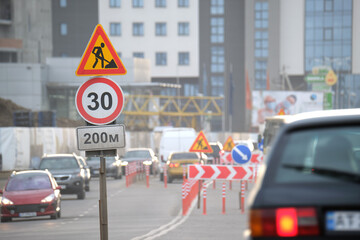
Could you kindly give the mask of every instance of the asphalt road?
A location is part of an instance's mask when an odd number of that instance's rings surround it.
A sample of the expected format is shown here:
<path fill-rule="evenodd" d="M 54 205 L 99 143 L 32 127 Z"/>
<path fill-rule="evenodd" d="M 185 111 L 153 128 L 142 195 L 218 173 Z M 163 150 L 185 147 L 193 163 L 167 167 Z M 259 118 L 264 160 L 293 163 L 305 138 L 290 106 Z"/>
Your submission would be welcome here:
<path fill-rule="evenodd" d="M 241 214 L 239 207 L 239 197 L 240 183 L 235 181 L 232 185 L 232 190 L 227 189 L 226 213 L 222 215 L 221 181 L 216 183 L 216 190 L 210 185 L 207 192 L 207 214 L 203 216 L 202 201 L 200 210 L 197 206 L 196 201 L 190 213 L 186 216 L 181 216 L 181 181 L 175 181 L 164 189 L 164 184 L 158 180 L 158 177 L 151 177 L 150 185 L 148 189 L 144 181 L 139 181 L 126 188 L 124 178 L 121 180 L 107 179 L 108 201 L 109 239 L 132 239 L 136 240 L 147 239 L 242 239 L 242 233 L 247 227 L 247 214 Z M 22 239 L 32 240 L 45 239 L 84 239 L 88 240 L 100 239 L 98 202 L 99 198 L 99 181 L 97 177 L 91 180 L 91 189 L 87 194 L 85 200 L 77 200 L 75 195 L 63 195 L 62 204 L 62 215 L 60 219 L 52 220 L 48 217 L 38 218 L 15 219 L 11 222 L 0 223 L 0 239 Z"/>

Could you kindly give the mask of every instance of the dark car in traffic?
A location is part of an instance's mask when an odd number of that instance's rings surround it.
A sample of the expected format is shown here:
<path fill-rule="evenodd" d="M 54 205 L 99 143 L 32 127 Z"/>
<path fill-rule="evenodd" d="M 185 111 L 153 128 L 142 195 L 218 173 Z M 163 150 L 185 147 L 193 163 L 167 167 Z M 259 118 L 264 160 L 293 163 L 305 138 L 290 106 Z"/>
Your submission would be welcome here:
<path fill-rule="evenodd" d="M 45 154 L 42 158 L 40 162 L 39 169 L 44 170 L 46 169 L 50 171 L 61 188 L 61 193 L 66 194 L 76 194 L 78 199 L 84 199 L 86 194 L 85 191 L 86 186 L 85 183 L 85 172 L 86 170 L 82 164 L 78 156 L 74 153 L 75 154 Z"/>
<path fill-rule="evenodd" d="M 60 188 L 49 171 L 33 170 L 29 170 L 25 171 L 14 171 L 10 176 L 3 190 L 0 190 L 0 194 L 2 194 L 1 203 L 1 222 L 5 222 L 10 221 L 14 218 L 23 218 L 43 216 L 50 216 L 51 219 L 58 219 L 61 215 L 61 199 Z"/>
<path fill-rule="evenodd" d="M 293 122 L 283 125 L 273 144 L 270 152 L 259 176 L 259 180 L 252 193 L 249 202 L 250 210 L 249 223 L 250 229 L 248 237 L 252 239 L 281 239 L 285 238 L 298 239 L 360 239 L 360 109 L 350 109 L 348 110 L 333 110 L 305 113 L 296 115 Z"/>
<path fill-rule="evenodd" d="M 106 167 L 106 176 L 111 177 L 115 179 L 121 179 L 122 177 L 121 161 L 118 156 L 107 156 L 105 157 Z M 88 167 L 89 165 L 91 176 L 97 177 L 99 176 L 100 166 L 100 157 L 88 157 L 86 160 Z"/>
<path fill-rule="evenodd" d="M 148 165 L 149 166 L 150 174 L 158 175 L 159 171 L 159 162 L 157 157 L 154 152 L 151 148 L 132 148 L 127 150 L 125 154 L 122 158 L 122 170 L 124 175 L 125 173 L 125 168 L 129 163 L 133 162 L 137 162 L 144 165 Z"/>

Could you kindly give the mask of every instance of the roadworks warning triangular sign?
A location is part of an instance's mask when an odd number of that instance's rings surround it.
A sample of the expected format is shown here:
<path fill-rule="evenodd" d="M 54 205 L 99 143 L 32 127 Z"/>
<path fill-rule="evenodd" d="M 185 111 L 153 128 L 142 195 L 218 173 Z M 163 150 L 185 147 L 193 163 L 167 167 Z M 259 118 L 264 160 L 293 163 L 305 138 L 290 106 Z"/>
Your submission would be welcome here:
<path fill-rule="evenodd" d="M 230 135 L 223 146 L 223 149 L 222 150 L 226 152 L 231 152 L 232 150 L 235 146 L 234 142 L 231 136 Z"/>
<path fill-rule="evenodd" d="M 88 76 L 111 75 L 123 75 L 127 72 L 123 64 L 117 54 L 114 48 L 104 30 L 102 26 L 99 23 L 95 28 L 95 29 L 86 48 L 82 57 L 79 65 L 76 71 L 76 76 Z"/>
<path fill-rule="evenodd" d="M 213 151 L 206 138 L 203 132 L 201 130 L 199 134 L 197 137 L 191 147 L 189 151 L 192 152 L 199 152 L 208 153 L 212 153 Z"/>

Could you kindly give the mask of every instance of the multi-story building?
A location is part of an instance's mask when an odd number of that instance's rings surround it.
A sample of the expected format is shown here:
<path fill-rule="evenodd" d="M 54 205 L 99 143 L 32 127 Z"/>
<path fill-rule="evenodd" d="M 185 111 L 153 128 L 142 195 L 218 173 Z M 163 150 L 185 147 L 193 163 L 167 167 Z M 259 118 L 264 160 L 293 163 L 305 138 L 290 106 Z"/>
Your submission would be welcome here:
<path fill-rule="evenodd" d="M 0 62 L 3 63 L 13 62 L 22 63 L 38 63 L 45 64 L 46 58 L 52 56 L 52 42 L 51 13 L 51 1 L 45 0 L 30 0 L 24 1 L 4 0 L 0 0 Z"/>
<path fill-rule="evenodd" d="M 246 90 L 247 80 L 251 91 L 278 90 L 308 91 L 313 89 L 313 85 L 306 81 L 306 77 L 317 67 L 332 68 L 338 77 L 338 83 L 329 88 L 334 97 L 334 108 L 360 107 L 360 101 L 360 49 L 360 17 L 356 14 L 360 9 L 360 2 L 352 0 L 226 0 L 110 0 L 103 1 L 93 0 L 66 1 L 68 0 L 40 1 L 30 0 L 26 1 L 0 0 L 0 62 L 45 63 L 46 58 L 52 55 L 58 57 L 80 57 L 96 24 L 102 24 L 121 59 L 138 58 L 148 59 L 150 63 L 150 78 L 152 82 L 173 83 L 181 84 L 182 88 L 163 88 L 160 93 L 165 95 L 198 96 L 225 96 L 222 108 L 225 116 L 211 119 L 213 130 L 247 131 L 250 129 L 251 109 L 246 103 L 246 97 L 250 94 Z"/>
<path fill-rule="evenodd" d="M 99 4 L 99 23 L 103 26 L 115 48 L 119 53 L 120 56 L 126 58 L 133 57 L 150 59 L 151 63 L 151 72 L 152 82 L 180 83 L 183 87 L 180 93 L 173 89 L 173 92 L 164 93 L 167 94 L 192 96 L 197 94 L 199 84 L 198 80 L 199 74 L 199 25 L 198 18 L 199 6 L 198 1 L 181 0 L 177 1 L 161 0 L 152 1 L 136 0 L 129 1 L 113 0 L 109 0 L 107 4 Z"/>

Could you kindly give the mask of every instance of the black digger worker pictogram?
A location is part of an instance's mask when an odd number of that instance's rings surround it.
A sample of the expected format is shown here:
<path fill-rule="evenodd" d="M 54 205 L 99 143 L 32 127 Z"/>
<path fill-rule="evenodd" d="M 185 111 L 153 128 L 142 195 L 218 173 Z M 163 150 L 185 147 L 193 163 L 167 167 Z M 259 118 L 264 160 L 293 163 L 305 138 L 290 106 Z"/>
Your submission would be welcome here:
<path fill-rule="evenodd" d="M 92 51 L 92 55 L 93 53 L 95 56 L 95 61 L 92 67 L 93 68 L 95 68 L 99 60 L 101 60 L 101 67 L 104 68 L 104 61 L 106 61 L 108 63 L 105 67 L 106 68 L 117 68 L 117 66 L 114 60 L 115 59 L 111 59 L 111 61 L 106 60 L 104 57 L 103 50 L 101 49 L 105 47 L 105 44 L 103 43 L 101 43 L 100 46 L 95 46 Z"/>

